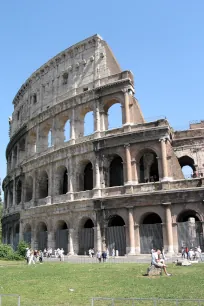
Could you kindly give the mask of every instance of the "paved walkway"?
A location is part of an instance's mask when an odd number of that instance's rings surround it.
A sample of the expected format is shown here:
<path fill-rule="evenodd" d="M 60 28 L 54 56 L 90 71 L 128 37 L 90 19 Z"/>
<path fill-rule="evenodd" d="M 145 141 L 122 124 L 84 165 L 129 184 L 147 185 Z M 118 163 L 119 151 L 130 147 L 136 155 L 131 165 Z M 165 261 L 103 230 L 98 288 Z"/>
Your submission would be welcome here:
<path fill-rule="evenodd" d="M 111 258 L 113 257 L 108 258 L 107 262 L 112 263 L 147 263 L 149 264 L 151 260 L 151 255 L 149 254 L 140 254 L 142 255 L 130 256 L 122 256 Z M 75 255 L 71 256 L 65 256 L 64 262 L 77 263 L 84 264 L 87 263 L 98 263 L 98 261 L 96 257 L 91 258 L 87 256 Z M 177 259 L 181 259 L 181 255 L 175 256 L 177 255 L 173 256 L 170 256 L 172 257 L 167 256 L 166 263 L 171 263 L 177 260 Z M 53 261 L 59 261 L 59 258 L 55 258 L 53 257 L 51 258 L 44 258 L 44 261 L 48 261 L 46 262 Z"/>

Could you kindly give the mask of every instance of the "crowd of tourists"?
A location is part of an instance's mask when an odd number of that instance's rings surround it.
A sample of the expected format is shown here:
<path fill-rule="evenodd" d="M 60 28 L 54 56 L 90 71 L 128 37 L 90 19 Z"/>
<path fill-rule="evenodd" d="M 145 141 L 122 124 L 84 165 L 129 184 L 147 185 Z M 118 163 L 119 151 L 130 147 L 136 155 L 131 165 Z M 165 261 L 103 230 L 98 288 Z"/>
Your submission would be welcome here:
<path fill-rule="evenodd" d="M 192 248 L 185 247 L 185 248 L 183 247 L 181 251 L 182 257 L 182 258 L 190 260 L 197 260 L 201 259 L 202 251 L 199 245 L 198 247 Z"/>
<path fill-rule="evenodd" d="M 110 255 L 113 259 L 116 256 L 118 256 L 118 250 L 112 249 L 111 254 L 110 253 L 108 249 L 102 250 L 104 251 L 100 251 L 98 250 L 95 255 L 95 250 L 90 248 L 88 252 L 89 256 L 89 257 L 93 258 L 92 257 L 96 256 L 96 259 L 97 257 L 99 264 L 101 261 L 105 262 L 109 259 Z"/>
<path fill-rule="evenodd" d="M 41 263 L 43 262 L 43 257 L 51 258 L 53 256 L 53 252 L 52 248 L 44 249 L 43 252 L 40 250 L 35 250 L 28 248 L 26 248 L 26 260 L 28 265 L 32 264 Z M 64 261 L 64 250 L 63 248 L 59 248 L 55 250 L 54 251 L 54 257 L 60 259 L 60 261 Z"/>

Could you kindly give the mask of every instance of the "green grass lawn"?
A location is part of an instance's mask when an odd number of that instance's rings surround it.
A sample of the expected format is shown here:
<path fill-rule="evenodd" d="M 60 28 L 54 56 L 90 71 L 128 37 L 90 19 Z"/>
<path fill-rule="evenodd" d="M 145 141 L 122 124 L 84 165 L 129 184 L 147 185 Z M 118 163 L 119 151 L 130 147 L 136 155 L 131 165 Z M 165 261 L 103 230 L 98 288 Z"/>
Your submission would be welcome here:
<path fill-rule="evenodd" d="M 204 264 L 197 264 L 187 267 L 177 267 L 170 264 L 168 268 L 169 272 L 174 273 L 172 277 L 161 276 L 151 278 L 143 276 L 147 268 L 148 264 L 111 264 L 107 263 L 95 264 L 88 264 L 52 263 L 46 263 L 28 266 L 23 262 L 12 262 L 0 261 L 0 293 L 4 294 L 13 293 L 21 295 L 21 306 L 57 306 L 61 305 L 78 306 L 90 306 L 91 297 L 129 297 L 146 298 L 150 297 L 171 298 L 197 298 L 204 299 Z M 2 306 L 18 305 L 6 298 L 2 298 Z M 95 304 L 98 306 L 107 306 L 111 303 L 106 302 Z M 75 289 L 71 292 L 69 289 Z"/>

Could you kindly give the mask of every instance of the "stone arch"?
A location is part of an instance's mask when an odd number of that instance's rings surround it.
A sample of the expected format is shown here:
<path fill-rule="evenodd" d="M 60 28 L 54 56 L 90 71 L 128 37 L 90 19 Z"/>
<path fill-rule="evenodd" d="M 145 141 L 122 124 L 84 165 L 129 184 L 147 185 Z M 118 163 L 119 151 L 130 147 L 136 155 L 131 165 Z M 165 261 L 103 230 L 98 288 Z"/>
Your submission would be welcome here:
<path fill-rule="evenodd" d="M 52 129 L 50 128 L 48 132 L 47 139 L 48 137 L 47 141 L 48 145 L 48 149 L 50 146 L 51 148 L 53 144 L 52 133 Z"/>
<path fill-rule="evenodd" d="M 22 183 L 21 179 L 18 179 L 17 183 L 16 184 L 16 203 L 17 205 L 21 203 L 22 199 Z"/>
<path fill-rule="evenodd" d="M 32 200 L 33 194 L 33 180 L 32 176 L 28 176 L 25 181 L 25 202 L 27 202 L 31 200 Z"/>
<path fill-rule="evenodd" d="M 28 243 L 29 244 L 31 244 L 31 234 L 32 236 L 31 232 L 32 234 L 31 225 L 28 223 L 27 223 L 24 228 L 23 235 L 23 237 L 24 241 Z"/>
<path fill-rule="evenodd" d="M 70 140 L 71 136 L 71 120 L 69 119 L 68 118 L 64 124 L 64 142 L 66 142 Z"/>
<path fill-rule="evenodd" d="M 47 148 L 51 147 L 53 144 L 52 126 L 52 121 L 51 119 L 44 122 L 42 123 L 40 127 L 39 134 L 40 132 L 39 143 L 37 144 L 40 152 L 47 150 Z"/>
<path fill-rule="evenodd" d="M 66 167 L 65 166 L 61 166 L 59 167 L 58 167 L 56 172 L 55 179 L 55 191 L 56 195 L 65 194 L 68 192 L 68 172 Z"/>
<path fill-rule="evenodd" d="M 81 221 L 79 223 L 79 255 L 83 255 L 88 254 L 88 250 L 91 248 L 92 250 L 94 247 L 94 223 L 92 219 L 88 217 L 83 217 Z"/>
<path fill-rule="evenodd" d="M 124 123 L 122 108 L 123 104 L 120 99 L 116 98 L 113 98 L 106 101 L 105 100 L 104 107 L 104 122 L 105 130 L 106 130 L 119 127 Z M 115 120 L 115 119 L 117 115 L 117 124 Z M 118 120 L 118 116 L 119 118 L 119 123 Z"/>
<path fill-rule="evenodd" d="M 123 162 L 122 158 L 119 155 L 115 155 L 110 163 L 109 170 L 109 186 L 111 187 L 116 186 L 120 186 L 124 185 L 124 181 L 123 166 Z"/>
<path fill-rule="evenodd" d="M 83 112 L 84 128 L 84 136 L 87 136 L 94 133 L 94 113 L 92 109 L 90 108 L 91 109 L 87 109 Z"/>
<path fill-rule="evenodd" d="M 186 222 L 190 219 L 188 218 L 194 218 L 196 222 L 197 221 L 202 221 L 202 219 L 198 212 L 194 211 L 196 210 L 189 209 L 185 209 L 187 210 L 184 210 L 178 214 L 177 219 L 176 221 L 179 222 Z"/>
<path fill-rule="evenodd" d="M 16 145 L 13 150 L 13 165 L 11 166 L 15 167 L 17 164 L 18 154 L 18 150 L 17 145 Z"/>
<path fill-rule="evenodd" d="M 156 153 L 153 149 L 145 148 L 147 149 L 143 149 L 137 156 L 137 171 L 138 175 L 139 183 L 143 183 L 154 182 L 159 181 L 159 172 L 158 161 L 158 157 Z"/>
<path fill-rule="evenodd" d="M 55 247 L 56 249 L 59 248 L 61 249 L 62 248 L 64 249 L 64 253 L 67 254 L 68 252 L 68 228 L 67 223 L 63 220 L 58 220 L 56 224 L 56 236 Z"/>
<path fill-rule="evenodd" d="M 181 167 L 182 171 L 184 175 L 184 177 L 194 177 L 196 171 L 195 162 L 194 164 L 194 159 L 186 155 L 183 156 L 178 159 L 178 160 Z"/>
<path fill-rule="evenodd" d="M 93 188 L 93 166 L 90 160 L 87 159 L 80 162 L 79 169 L 79 191 L 92 190 Z"/>
<path fill-rule="evenodd" d="M 37 230 L 38 228 L 37 233 L 37 240 L 38 250 L 42 250 L 42 251 L 46 248 L 47 250 L 47 239 L 48 235 L 47 230 L 47 226 L 45 222 L 41 221 L 38 223 Z"/>
<path fill-rule="evenodd" d="M 26 142 L 24 136 L 19 142 L 19 156 L 22 162 L 22 160 L 23 160 L 25 156 Z"/>
<path fill-rule="evenodd" d="M 13 246 L 14 250 L 17 250 L 18 245 L 19 241 L 20 224 L 18 222 L 17 225 L 16 223 L 14 227 L 13 238 Z"/>
<path fill-rule="evenodd" d="M 196 211 L 192 209 L 187 209 L 180 212 L 177 217 L 177 227 L 178 243 L 179 251 L 181 251 L 182 247 L 194 248 L 200 246 L 203 251 L 204 245 L 204 239 L 203 226 L 201 221 L 202 219 L 199 213 Z"/>
<path fill-rule="evenodd" d="M 47 172 L 44 170 L 43 170 L 39 173 L 38 180 L 38 191 L 39 199 L 47 197 L 48 195 L 49 181 Z"/>
<path fill-rule="evenodd" d="M 140 224 L 153 224 L 162 223 L 162 220 L 160 216 L 156 213 L 152 212 L 149 212 L 145 214 L 141 217 Z"/>
<path fill-rule="evenodd" d="M 140 233 L 140 243 L 141 253 L 144 254 L 150 253 L 152 248 L 161 250 L 163 246 L 163 237 L 162 220 L 160 216 L 156 213 L 152 212 L 148 212 L 141 217 L 140 221 L 140 225 L 139 229 Z"/>
<path fill-rule="evenodd" d="M 107 248 L 109 251 L 109 253 L 112 253 L 113 248 L 119 252 L 119 256 L 124 256 L 126 253 L 126 239 L 125 222 L 123 218 L 120 215 L 116 214 L 117 215 L 113 215 L 109 216 L 108 221 L 108 226 L 106 232 L 106 244 Z"/>
<path fill-rule="evenodd" d="M 37 147 L 37 135 L 35 130 L 33 129 L 29 131 L 27 140 L 28 150 L 29 154 L 31 155 L 35 154 L 37 150 L 36 145 Z"/>

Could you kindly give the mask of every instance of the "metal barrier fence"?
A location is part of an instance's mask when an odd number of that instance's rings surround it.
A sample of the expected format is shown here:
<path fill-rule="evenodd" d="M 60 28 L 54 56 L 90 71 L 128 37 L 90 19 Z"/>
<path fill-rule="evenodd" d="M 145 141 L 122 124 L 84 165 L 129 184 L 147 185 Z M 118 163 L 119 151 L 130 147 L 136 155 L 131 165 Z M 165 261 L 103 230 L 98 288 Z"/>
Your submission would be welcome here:
<path fill-rule="evenodd" d="M 0 294 L 0 306 L 11 306 L 16 305 L 15 303 L 14 305 L 14 301 L 15 297 L 17 299 L 17 306 L 20 306 L 21 302 L 20 304 L 20 295 L 14 294 Z"/>
<path fill-rule="evenodd" d="M 172 299 L 152 298 L 111 298 L 94 297 L 91 301 L 91 306 L 135 306 L 139 305 L 148 306 L 164 306 L 179 305 L 179 306 L 183 305 L 187 306 L 189 305 L 194 306 L 198 305 L 203 306 L 204 304 L 204 300 L 202 299 Z"/>

